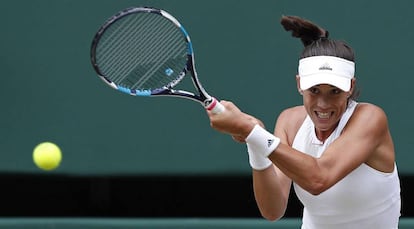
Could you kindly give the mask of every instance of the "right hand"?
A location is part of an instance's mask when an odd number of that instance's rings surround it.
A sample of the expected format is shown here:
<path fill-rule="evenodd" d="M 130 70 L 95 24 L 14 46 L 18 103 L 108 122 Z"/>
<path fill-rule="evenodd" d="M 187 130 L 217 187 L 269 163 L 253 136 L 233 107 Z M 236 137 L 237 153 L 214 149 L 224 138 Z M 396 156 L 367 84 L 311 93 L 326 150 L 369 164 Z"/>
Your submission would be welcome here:
<path fill-rule="evenodd" d="M 231 135 L 235 141 L 240 142 L 245 142 L 245 139 L 256 124 L 258 124 L 264 128 L 263 122 L 256 118 L 239 110 L 239 108 L 231 102 L 227 101 L 219 101 L 226 108 L 223 112 L 218 114 L 214 114 L 210 111 L 207 112 L 209 116 L 211 126 L 218 131 Z"/>
<path fill-rule="evenodd" d="M 247 116 L 254 122 L 258 124 L 262 127 L 265 128 L 265 127 L 262 121 L 250 115 L 246 114 L 246 116 Z M 232 135 L 233 140 L 240 143 L 245 143 L 245 138 L 242 137 L 237 135 Z"/>

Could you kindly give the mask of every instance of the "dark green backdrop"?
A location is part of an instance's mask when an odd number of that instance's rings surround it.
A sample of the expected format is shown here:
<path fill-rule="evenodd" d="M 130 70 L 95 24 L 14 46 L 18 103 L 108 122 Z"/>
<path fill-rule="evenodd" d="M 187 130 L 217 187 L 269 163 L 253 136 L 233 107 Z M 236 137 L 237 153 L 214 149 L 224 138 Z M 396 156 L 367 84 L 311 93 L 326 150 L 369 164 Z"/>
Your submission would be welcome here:
<path fill-rule="evenodd" d="M 262 1 L 214 0 L 205 1 L 183 0 L 144 1 L 140 0 L 2 0 L 0 4 L 0 19 L 2 27 L 0 37 L 0 68 L 2 83 L 0 93 L 1 114 L 0 123 L 0 172 L 42 172 L 34 166 L 31 156 L 33 147 L 41 141 L 52 141 L 61 146 L 64 155 L 62 165 L 55 173 L 87 175 L 94 174 L 246 174 L 250 172 L 244 146 L 233 142 L 231 138 L 211 130 L 202 106 L 190 101 L 167 98 L 139 98 L 127 96 L 110 89 L 97 78 L 90 64 L 89 51 L 91 40 L 95 32 L 107 17 L 126 7 L 143 5 L 163 8 L 178 18 L 188 30 L 194 43 L 198 73 L 206 88 L 213 94 L 220 98 L 234 101 L 244 110 L 262 119 L 271 131 L 277 116 L 285 107 L 301 104 L 301 98 L 296 91 L 294 77 L 296 72 L 298 55 L 302 47 L 300 41 L 292 38 L 279 25 L 280 15 L 297 15 L 313 20 L 329 30 L 332 38 L 345 40 L 355 49 L 357 56 L 357 76 L 362 93 L 360 99 L 380 105 L 388 114 L 390 127 L 394 138 L 400 172 L 407 174 L 414 172 L 410 162 L 414 159 L 412 133 L 414 126 L 412 119 L 414 113 L 412 87 L 414 83 L 412 68 L 412 58 L 414 35 L 412 28 L 414 3 L 409 0 L 390 1 L 382 0 L 353 1 L 293 0 Z"/>

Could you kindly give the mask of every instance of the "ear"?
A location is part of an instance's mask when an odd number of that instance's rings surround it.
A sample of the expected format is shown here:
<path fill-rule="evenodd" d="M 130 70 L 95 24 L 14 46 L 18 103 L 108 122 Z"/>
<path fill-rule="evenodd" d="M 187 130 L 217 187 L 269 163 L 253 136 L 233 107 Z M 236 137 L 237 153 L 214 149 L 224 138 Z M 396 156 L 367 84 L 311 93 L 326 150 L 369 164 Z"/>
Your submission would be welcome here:
<path fill-rule="evenodd" d="M 303 92 L 303 91 L 300 87 L 300 79 L 299 75 L 296 75 L 296 80 L 298 93 L 299 92 L 302 96 Z"/>
<path fill-rule="evenodd" d="M 351 96 L 355 88 L 356 82 L 356 78 L 355 77 L 351 79 L 351 87 L 349 93 Z"/>

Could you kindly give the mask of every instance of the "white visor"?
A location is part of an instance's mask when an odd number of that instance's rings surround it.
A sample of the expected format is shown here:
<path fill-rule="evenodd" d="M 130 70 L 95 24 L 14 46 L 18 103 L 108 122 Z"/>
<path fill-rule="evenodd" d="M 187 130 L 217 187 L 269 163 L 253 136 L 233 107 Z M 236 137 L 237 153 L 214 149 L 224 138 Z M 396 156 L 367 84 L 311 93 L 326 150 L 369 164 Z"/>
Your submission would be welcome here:
<path fill-rule="evenodd" d="M 342 58 L 331 56 L 313 56 L 311 57 L 304 58 L 299 61 L 298 73 L 300 78 L 300 87 L 302 90 L 306 90 L 313 86 L 321 84 L 327 84 L 332 85 L 344 91 L 348 92 L 351 87 L 351 80 L 354 76 L 355 70 L 355 63 Z"/>

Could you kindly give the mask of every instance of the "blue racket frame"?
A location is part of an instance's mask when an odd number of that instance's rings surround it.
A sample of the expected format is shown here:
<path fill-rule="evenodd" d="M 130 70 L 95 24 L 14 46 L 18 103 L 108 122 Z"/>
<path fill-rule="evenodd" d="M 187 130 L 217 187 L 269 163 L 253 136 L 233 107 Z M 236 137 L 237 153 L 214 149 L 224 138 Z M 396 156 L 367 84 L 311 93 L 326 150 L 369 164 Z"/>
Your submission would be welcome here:
<path fill-rule="evenodd" d="M 93 39 L 91 49 L 91 60 L 93 68 L 101 79 L 112 88 L 124 93 L 135 96 L 170 96 L 190 99 L 201 103 L 205 108 L 211 107 L 215 99 L 208 94 L 202 86 L 197 76 L 194 63 L 194 54 L 191 40 L 188 33 L 178 20 L 166 11 L 150 7 L 131 7 L 119 12 L 107 20 L 100 28 Z M 100 39 L 106 30 L 108 28 L 116 21 L 130 14 L 134 14 L 137 13 L 150 13 L 157 14 L 166 18 L 175 24 L 180 29 L 187 44 L 187 62 L 177 78 L 162 88 L 147 90 L 130 89 L 116 84 L 103 74 L 99 68 L 96 59 L 96 49 Z M 193 84 L 199 93 L 199 95 L 188 91 L 172 89 L 189 73 L 190 71 Z"/>

